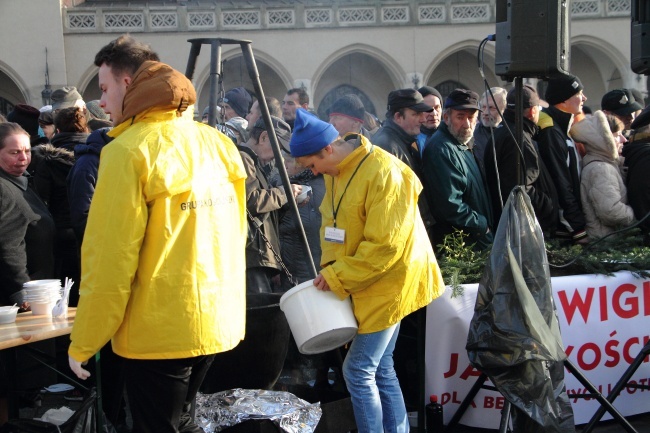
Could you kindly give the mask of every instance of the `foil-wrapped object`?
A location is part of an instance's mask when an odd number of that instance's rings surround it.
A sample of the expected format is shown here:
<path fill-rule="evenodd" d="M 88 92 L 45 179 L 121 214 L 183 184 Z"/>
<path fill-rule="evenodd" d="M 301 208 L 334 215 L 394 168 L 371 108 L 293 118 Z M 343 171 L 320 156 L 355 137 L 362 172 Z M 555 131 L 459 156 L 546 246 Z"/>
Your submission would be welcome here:
<path fill-rule="evenodd" d="M 242 422 L 254 419 L 268 419 L 285 432 L 290 433 L 313 433 L 321 417 L 322 413 L 319 403 L 310 403 L 297 397 L 289 392 L 245 389 L 238 388 L 211 394 L 197 393 L 195 421 L 206 433 L 216 433 Z"/>

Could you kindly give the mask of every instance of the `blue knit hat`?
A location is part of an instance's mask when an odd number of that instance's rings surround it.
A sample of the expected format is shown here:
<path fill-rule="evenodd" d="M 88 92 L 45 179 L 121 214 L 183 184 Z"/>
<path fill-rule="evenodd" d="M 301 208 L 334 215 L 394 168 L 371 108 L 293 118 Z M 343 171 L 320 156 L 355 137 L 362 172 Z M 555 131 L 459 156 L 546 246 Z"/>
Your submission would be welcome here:
<path fill-rule="evenodd" d="M 290 144 L 291 156 L 298 157 L 314 154 L 333 142 L 339 137 L 338 131 L 330 124 L 322 121 L 315 116 L 304 109 L 300 108 L 296 110 L 296 118 L 294 124 L 294 129 L 291 137 Z"/>

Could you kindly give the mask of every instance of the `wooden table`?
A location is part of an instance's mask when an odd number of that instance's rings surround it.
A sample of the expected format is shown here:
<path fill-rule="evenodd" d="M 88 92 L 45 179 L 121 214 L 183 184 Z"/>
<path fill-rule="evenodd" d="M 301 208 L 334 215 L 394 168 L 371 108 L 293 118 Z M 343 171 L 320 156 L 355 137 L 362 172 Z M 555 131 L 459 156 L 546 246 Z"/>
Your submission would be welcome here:
<path fill-rule="evenodd" d="M 30 312 L 22 313 L 18 314 L 15 323 L 5 324 L 0 324 L 0 350 L 66 335 L 71 333 L 74 320 L 76 313 L 76 308 L 68 308 L 67 317 L 54 318 L 50 316 L 40 315 L 34 315 Z"/>

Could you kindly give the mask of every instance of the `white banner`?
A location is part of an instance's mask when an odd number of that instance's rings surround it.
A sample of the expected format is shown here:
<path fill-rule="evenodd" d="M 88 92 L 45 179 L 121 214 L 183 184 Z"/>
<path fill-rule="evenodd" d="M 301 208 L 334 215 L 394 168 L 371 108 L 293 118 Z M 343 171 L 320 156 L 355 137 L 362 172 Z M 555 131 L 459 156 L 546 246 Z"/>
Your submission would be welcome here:
<path fill-rule="evenodd" d="M 650 279 L 638 279 L 628 272 L 620 272 L 611 277 L 600 275 L 582 275 L 552 278 L 552 284 L 564 347 L 570 360 L 605 397 L 650 338 Z M 462 297 L 451 298 L 451 289 L 447 288 L 443 296 L 427 306 L 426 377 L 427 395 L 436 394 L 443 405 L 445 424 L 449 422 L 463 400 L 480 375 L 469 363 L 465 346 L 479 284 L 466 285 Z M 498 429 L 504 398 L 497 392 L 481 389 L 461 420 L 461 424 L 490 429 Z M 650 391 L 631 388 L 625 388 L 613 404 L 624 416 L 650 412 Z M 571 399 L 576 424 L 587 423 L 599 406 L 595 399 Z M 631 379 L 645 385 L 650 382 L 650 363 L 647 357 Z M 585 392 L 584 386 L 565 369 L 565 384 L 569 394 Z M 612 419 L 607 412 L 602 419 Z"/>

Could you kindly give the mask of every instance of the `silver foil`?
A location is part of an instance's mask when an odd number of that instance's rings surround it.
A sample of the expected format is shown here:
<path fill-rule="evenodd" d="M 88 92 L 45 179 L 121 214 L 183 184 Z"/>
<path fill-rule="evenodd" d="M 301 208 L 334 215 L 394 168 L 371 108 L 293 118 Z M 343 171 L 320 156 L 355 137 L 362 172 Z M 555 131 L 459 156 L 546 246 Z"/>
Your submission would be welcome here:
<path fill-rule="evenodd" d="M 268 419 L 285 432 L 290 433 L 313 433 L 322 415 L 322 411 L 318 402 L 313 404 L 299 398 L 288 392 L 280 391 L 255 390 L 238 388 L 211 394 L 197 393 L 195 418 L 197 425 L 207 433 L 220 432 L 227 428 L 248 420 L 259 419 Z"/>

